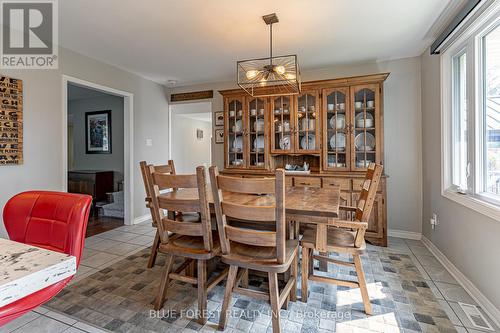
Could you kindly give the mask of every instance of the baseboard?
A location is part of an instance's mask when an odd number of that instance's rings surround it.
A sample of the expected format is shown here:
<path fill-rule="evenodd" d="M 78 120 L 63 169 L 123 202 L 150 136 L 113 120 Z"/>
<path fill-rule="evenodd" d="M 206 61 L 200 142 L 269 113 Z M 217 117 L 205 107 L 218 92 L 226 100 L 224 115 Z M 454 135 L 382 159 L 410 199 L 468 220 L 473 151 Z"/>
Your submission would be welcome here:
<path fill-rule="evenodd" d="M 135 218 L 133 222 L 133 224 L 137 224 L 147 221 L 151 219 L 151 214 L 145 214 L 145 215 L 138 217 Z"/>
<path fill-rule="evenodd" d="M 388 230 L 388 236 L 391 237 L 401 238 L 408 239 L 417 240 L 421 240 L 422 236 L 422 234 L 417 232 L 413 232 L 401 230 L 397 230 L 393 229 L 394 230 Z"/>
<path fill-rule="evenodd" d="M 437 259 L 478 304 L 486 313 L 492 321 L 494 321 L 497 326 L 500 326 L 500 310 L 495 307 L 495 306 L 459 269 L 426 237 L 422 235 L 422 242 Z"/>

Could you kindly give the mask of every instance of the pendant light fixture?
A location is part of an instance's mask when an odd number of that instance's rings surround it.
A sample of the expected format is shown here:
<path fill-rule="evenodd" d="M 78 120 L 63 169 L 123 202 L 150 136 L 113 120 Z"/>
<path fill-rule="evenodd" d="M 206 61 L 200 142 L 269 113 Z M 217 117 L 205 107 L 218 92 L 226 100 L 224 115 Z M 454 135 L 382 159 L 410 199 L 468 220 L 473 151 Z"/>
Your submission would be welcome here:
<path fill-rule="evenodd" d="M 254 97 L 259 97 L 279 95 L 291 95 L 300 93 L 301 86 L 299 66 L 297 60 L 297 55 L 277 56 L 273 56 L 273 44 L 272 25 L 279 22 L 275 13 L 261 17 L 268 26 L 269 24 L 270 38 L 270 56 L 266 58 L 262 58 L 239 61 L 237 63 L 237 84 L 249 94 Z"/>

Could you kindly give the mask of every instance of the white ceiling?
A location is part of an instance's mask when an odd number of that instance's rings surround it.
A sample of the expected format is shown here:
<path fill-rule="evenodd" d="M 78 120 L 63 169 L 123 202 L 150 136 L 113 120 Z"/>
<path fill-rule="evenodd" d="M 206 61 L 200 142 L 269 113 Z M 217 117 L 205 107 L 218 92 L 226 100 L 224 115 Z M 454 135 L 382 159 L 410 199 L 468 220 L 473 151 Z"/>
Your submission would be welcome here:
<path fill-rule="evenodd" d="M 179 85 L 235 79 L 236 60 L 267 56 L 269 51 L 268 28 L 261 19 L 262 15 L 276 12 L 280 21 L 273 29 L 275 55 L 297 53 L 302 70 L 306 70 L 342 64 L 394 59 L 420 55 L 433 39 L 429 32 L 433 24 L 449 3 L 463 0 L 262 0 L 246 1 L 224 0 L 73 0 L 59 2 L 60 22 L 60 41 L 62 46 L 133 72 L 161 83 L 171 80 L 177 80 Z"/>

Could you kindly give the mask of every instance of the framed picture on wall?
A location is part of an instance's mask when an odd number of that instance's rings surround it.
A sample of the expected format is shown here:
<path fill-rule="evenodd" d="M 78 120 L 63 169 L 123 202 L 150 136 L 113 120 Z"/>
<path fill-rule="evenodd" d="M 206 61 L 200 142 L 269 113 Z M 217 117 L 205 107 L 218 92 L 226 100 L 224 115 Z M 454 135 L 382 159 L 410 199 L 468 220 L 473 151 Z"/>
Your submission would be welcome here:
<path fill-rule="evenodd" d="M 224 124 L 224 112 L 222 111 L 218 111 L 220 112 L 215 112 L 215 126 L 223 126 Z"/>
<path fill-rule="evenodd" d="M 86 112 L 85 116 L 86 150 L 86 154 L 111 154 L 112 150 L 111 127 L 111 110 L 102 110 L 104 111 Z"/>
<path fill-rule="evenodd" d="M 224 129 L 215 129 L 215 143 L 224 143 Z"/>

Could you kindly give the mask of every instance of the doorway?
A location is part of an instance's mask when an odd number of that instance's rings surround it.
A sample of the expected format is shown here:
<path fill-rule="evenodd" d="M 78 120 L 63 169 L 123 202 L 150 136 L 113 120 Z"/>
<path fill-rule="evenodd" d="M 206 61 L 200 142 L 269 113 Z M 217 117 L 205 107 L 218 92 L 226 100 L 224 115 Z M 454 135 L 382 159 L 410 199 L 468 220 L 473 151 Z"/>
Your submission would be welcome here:
<path fill-rule="evenodd" d="M 204 165 L 208 167 L 212 164 L 212 107 L 211 102 L 199 102 L 195 103 L 191 103 L 175 104 L 170 106 L 170 145 L 171 159 L 174 161 L 177 173 L 186 174 L 194 174 L 197 166 Z"/>
<path fill-rule="evenodd" d="M 63 164 L 65 189 L 69 192 L 87 194 L 93 196 L 93 203 L 87 229 L 87 237 L 116 228 L 125 224 L 132 224 L 133 219 L 132 204 L 132 176 L 131 171 L 133 166 L 132 141 L 132 94 L 126 93 L 73 78 L 64 77 L 63 82 L 64 156 Z"/>

